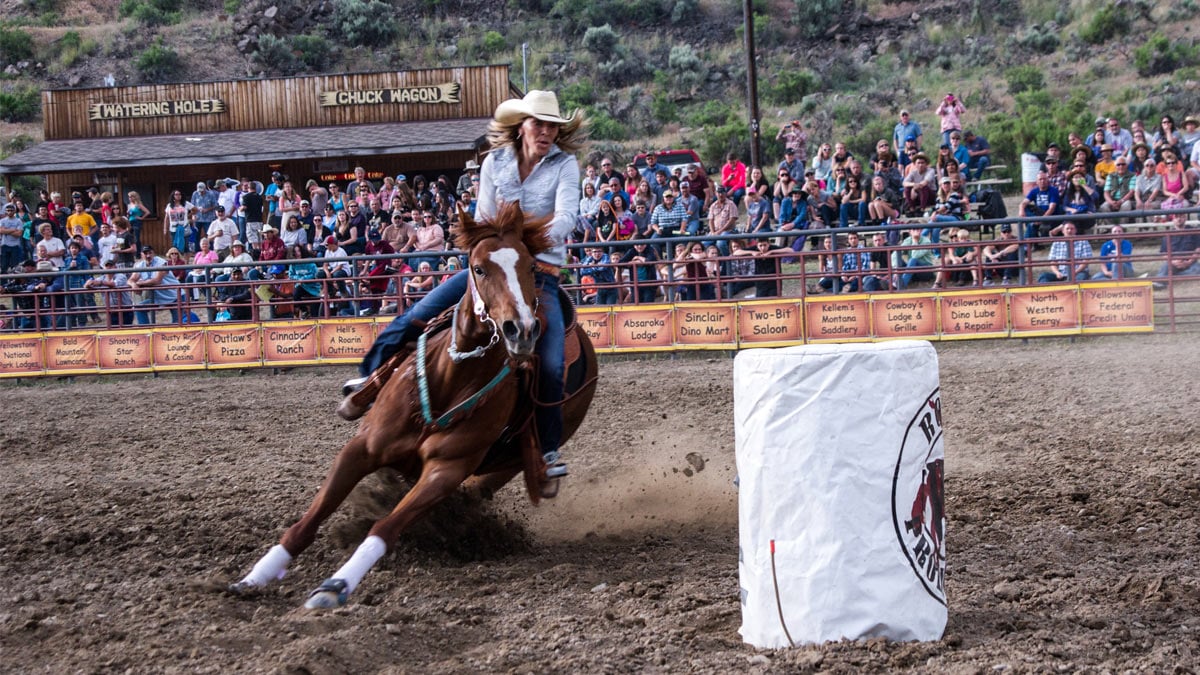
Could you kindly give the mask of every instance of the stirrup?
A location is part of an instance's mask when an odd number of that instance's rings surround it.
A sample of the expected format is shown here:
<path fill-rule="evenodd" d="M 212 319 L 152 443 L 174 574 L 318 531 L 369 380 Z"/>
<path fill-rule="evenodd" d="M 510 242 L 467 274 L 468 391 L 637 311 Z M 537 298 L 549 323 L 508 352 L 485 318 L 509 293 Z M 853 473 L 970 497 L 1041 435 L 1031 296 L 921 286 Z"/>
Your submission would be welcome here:
<path fill-rule="evenodd" d="M 567 465 L 561 461 L 561 453 L 557 451 L 552 451 L 543 454 L 543 460 L 546 465 L 546 469 L 545 474 L 547 478 L 560 478 L 568 475 Z"/>

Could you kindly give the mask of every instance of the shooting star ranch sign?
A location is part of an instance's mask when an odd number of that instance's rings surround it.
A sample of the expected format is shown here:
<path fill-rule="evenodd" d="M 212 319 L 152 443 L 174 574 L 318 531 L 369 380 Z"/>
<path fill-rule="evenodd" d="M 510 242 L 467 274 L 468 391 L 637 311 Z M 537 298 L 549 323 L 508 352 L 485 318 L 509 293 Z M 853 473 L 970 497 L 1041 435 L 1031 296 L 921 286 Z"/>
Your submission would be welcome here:
<path fill-rule="evenodd" d="M 193 100 L 175 100 L 129 103 L 96 103 L 89 105 L 88 112 L 90 121 L 187 115 L 226 113 L 226 103 L 220 99 L 195 99 Z"/>
<path fill-rule="evenodd" d="M 390 88 L 363 90 L 327 91 L 321 93 L 321 107 L 357 105 L 421 103 L 429 104 L 444 103 L 456 104 L 460 102 L 459 96 L 461 85 L 455 81 L 444 84 L 398 88 Z"/>

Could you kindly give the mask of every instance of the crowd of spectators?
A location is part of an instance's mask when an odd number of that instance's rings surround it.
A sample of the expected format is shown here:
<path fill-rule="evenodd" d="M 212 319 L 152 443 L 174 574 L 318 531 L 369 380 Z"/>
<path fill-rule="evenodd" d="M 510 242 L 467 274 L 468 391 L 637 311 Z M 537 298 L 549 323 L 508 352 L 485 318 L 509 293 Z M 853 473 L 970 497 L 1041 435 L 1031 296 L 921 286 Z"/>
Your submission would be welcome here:
<path fill-rule="evenodd" d="M 718 166 L 659 166 L 655 152 L 647 153 L 644 168 L 630 162 L 619 172 L 614 157 L 602 155 L 584 165 L 575 242 L 583 245 L 569 272 L 583 301 L 603 304 L 779 294 L 781 265 L 815 259 L 817 272 L 808 292 L 871 292 L 927 283 L 937 286 L 1017 282 L 1023 258 L 1036 263 L 1035 250 L 1046 250 L 1039 282 L 1132 277 L 1131 247 L 1118 226 L 1109 242 L 1090 237 L 1098 212 L 1186 209 L 1196 203 L 1200 172 L 1200 121 L 1188 116 L 1180 129 L 1167 114 L 1150 132 L 1137 120 L 1126 130 L 1116 118 L 1100 118 L 1091 134 L 1072 133 L 1045 148 L 1036 182 L 1019 202 L 1020 217 L 1070 215 L 1068 220 L 1030 220 L 1020 238 L 1007 223 L 997 229 L 992 241 L 972 240 L 970 185 L 984 176 L 992 161 L 988 140 L 964 128 L 965 104 L 950 94 L 937 105 L 939 132 L 930 148 L 920 123 L 903 109 L 890 139 L 881 139 L 860 159 L 842 141 L 820 142 L 810 154 L 810 126 L 793 119 L 778 131 L 785 155 L 767 166 L 748 166 L 733 152 Z M 41 328 L 68 328 L 96 321 L 116 325 L 154 322 L 165 312 L 173 322 L 251 319 L 253 305 L 269 305 L 273 317 L 349 316 L 399 311 L 462 264 L 449 248 L 458 205 L 473 213 L 479 165 L 471 160 L 457 178 L 396 175 L 373 181 L 360 166 L 346 185 L 308 180 L 301 186 L 277 171 L 264 184 L 250 177 L 197 182 L 191 195 L 176 189 L 155 218 L 135 191 L 121 198 L 95 188 L 65 197 L 43 191 L 32 210 L 19 199 L 0 200 L 0 271 L 31 274 L 5 283 L 16 311 L 38 302 Z M 1182 214 L 1162 239 L 1160 276 L 1200 276 L 1199 239 Z M 158 223 L 171 245 L 160 253 L 142 239 L 146 223 Z M 841 235 L 812 237 L 809 230 L 845 229 Z M 670 241 L 680 235 L 713 237 L 693 242 Z M 869 228 L 901 224 L 912 226 L 876 232 Z M 92 276 L 63 273 L 90 270 Z"/>

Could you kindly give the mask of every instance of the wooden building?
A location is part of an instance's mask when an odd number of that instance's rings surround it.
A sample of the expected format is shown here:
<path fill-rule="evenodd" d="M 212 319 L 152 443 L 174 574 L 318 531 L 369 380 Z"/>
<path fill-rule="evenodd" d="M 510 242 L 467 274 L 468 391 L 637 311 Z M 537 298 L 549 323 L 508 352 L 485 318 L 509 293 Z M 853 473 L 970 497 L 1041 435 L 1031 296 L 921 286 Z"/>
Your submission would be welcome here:
<path fill-rule="evenodd" d="M 285 173 L 300 193 L 308 179 L 345 184 L 352 179 L 355 166 L 363 166 L 376 184 L 385 175 L 424 175 L 430 182 L 443 173 L 456 180 L 467 160 L 476 159 L 484 146 L 487 123 L 499 102 L 521 94 L 511 86 L 507 64 L 408 71 L 48 91 L 42 93 L 45 142 L 0 161 L 0 176 L 43 175 L 50 190 L 69 194 L 93 186 L 117 196 L 136 190 L 155 216 L 144 225 L 144 238 L 157 247 L 167 243 L 161 227 L 162 210 L 173 189 L 190 196 L 198 182 L 245 176 L 267 184 L 273 171 Z"/>

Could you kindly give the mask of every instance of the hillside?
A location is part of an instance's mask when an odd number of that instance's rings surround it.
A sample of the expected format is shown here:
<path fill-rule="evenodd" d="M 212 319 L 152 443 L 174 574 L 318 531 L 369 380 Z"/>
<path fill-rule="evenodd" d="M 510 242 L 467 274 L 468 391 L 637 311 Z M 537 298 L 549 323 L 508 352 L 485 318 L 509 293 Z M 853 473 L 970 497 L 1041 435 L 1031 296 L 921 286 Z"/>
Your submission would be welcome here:
<path fill-rule="evenodd" d="M 515 83 L 522 85 L 522 44 L 529 45 L 524 64 L 530 87 L 555 89 L 567 105 L 586 107 L 594 122 L 594 148 L 626 156 L 647 146 L 691 145 L 713 164 L 729 150 L 749 152 L 741 3 L 698 0 L 319 0 L 307 4 L 293 0 L 0 0 L 0 119 L 0 153 L 9 153 L 39 138 L 36 92 L 42 88 L 102 86 L 110 74 L 115 84 L 241 78 L 291 74 L 510 62 Z M 908 108 L 930 134 L 937 131 L 936 100 L 953 90 L 967 106 L 964 122 L 990 139 L 998 155 L 1015 171 L 1018 152 L 1064 138 L 1068 130 L 1088 131 L 1096 115 L 1146 119 L 1151 127 L 1159 114 L 1200 114 L 1200 49 L 1196 43 L 1200 14 L 1196 0 L 1154 4 L 1146 0 L 967 0 L 963 2 L 903 2 L 819 0 L 758 0 L 755 25 L 764 157 L 780 156 L 774 134 L 782 120 L 804 119 L 813 141 L 844 140 L 855 153 L 868 154 L 875 139 L 889 137 L 899 108 Z"/>

